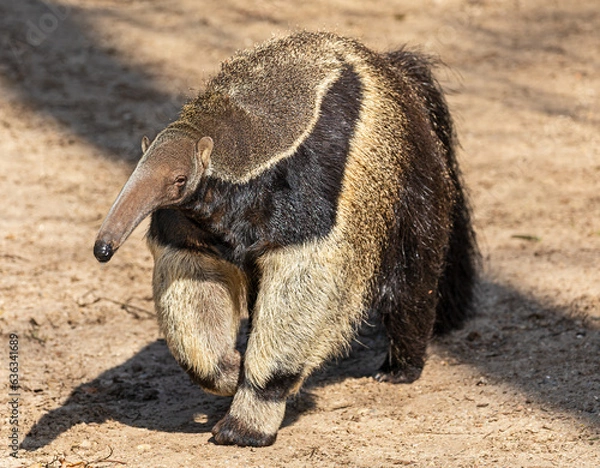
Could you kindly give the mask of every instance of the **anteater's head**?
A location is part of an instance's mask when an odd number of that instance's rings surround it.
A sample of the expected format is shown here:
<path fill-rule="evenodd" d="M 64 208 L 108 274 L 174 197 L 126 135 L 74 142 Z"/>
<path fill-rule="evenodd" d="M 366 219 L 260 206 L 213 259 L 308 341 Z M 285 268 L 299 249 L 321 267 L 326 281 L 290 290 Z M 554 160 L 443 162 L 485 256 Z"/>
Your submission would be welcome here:
<path fill-rule="evenodd" d="M 152 145 L 146 136 L 142 141 L 142 149 L 144 154 L 112 206 L 99 231 L 94 247 L 94 256 L 101 262 L 107 262 L 143 219 L 157 209 L 178 206 L 188 199 L 195 191 L 208 166 L 213 145 L 212 138 L 206 137 L 196 140 L 184 134 L 174 134 L 157 138 Z"/>

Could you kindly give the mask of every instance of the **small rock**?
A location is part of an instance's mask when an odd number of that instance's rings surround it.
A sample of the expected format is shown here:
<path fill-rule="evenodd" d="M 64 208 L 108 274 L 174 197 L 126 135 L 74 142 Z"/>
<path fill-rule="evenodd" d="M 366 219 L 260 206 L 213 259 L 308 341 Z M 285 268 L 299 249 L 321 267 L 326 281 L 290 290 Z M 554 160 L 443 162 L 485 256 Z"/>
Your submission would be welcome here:
<path fill-rule="evenodd" d="M 91 441 L 87 440 L 82 441 L 79 445 L 79 447 L 84 449 L 88 449 L 92 447 L 92 445 Z"/>

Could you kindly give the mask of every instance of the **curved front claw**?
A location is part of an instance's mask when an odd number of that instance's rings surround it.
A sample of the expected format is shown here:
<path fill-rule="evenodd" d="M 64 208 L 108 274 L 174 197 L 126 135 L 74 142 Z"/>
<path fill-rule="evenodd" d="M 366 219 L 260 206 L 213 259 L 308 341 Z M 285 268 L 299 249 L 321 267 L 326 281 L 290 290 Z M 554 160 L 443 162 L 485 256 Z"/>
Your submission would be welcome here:
<path fill-rule="evenodd" d="M 258 447 L 271 445 L 276 441 L 277 434 L 265 434 L 252 429 L 245 426 L 243 422 L 228 414 L 213 427 L 212 432 L 216 444 L 223 445 L 253 446 Z"/>

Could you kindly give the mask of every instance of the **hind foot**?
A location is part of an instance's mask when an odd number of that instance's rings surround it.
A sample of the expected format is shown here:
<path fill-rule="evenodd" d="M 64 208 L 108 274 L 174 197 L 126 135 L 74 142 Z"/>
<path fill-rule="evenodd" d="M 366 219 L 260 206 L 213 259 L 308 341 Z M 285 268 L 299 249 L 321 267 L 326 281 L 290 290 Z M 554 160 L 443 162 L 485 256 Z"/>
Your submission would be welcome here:
<path fill-rule="evenodd" d="M 376 381 L 383 382 L 387 382 L 396 384 L 401 383 L 411 383 L 418 379 L 422 373 L 423 365 L 418 366 L 407 364 L 397 365 L 393 365 L 390 363 L 388 358 L 387 358 L 374 377 Z"/>
<path fill-rule="evenodd" d="M 395 384 L 404 383 L 411 383 L 418 379 L 421 375 L 422 369 L 418 368 L 412 368 L 410 369 L 405 369 L 401 371 L 393 372 L 386 372 L 378 371 L 374 376 L 375 380 L 382 382 L 386 382 Z"/>

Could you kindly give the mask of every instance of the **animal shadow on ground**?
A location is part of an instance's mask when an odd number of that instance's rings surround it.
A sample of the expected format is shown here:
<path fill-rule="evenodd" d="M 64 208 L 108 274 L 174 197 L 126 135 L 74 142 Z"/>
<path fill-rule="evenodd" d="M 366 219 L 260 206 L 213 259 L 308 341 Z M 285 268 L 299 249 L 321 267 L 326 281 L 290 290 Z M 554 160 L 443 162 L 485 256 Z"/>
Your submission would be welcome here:
<path fill-rule="evenodd" d="M 434 353 L 446 359 L 475 367 L 486 379 L 489 384 L 506 383 L 525 394 L 530 401 L 555 411 L 566 412 L 579 419 L 586 425 L 598 428 L 600 409 L 600 376 L 597 371 L 597 357 L 600 352 L 600 331 L 586 317 L 549 306 L 501 284 L 483 281 L 480 285 L 476 316 L 465 328 L 434 340 Z M 159 340 L 148 345 L 122 364 L 106 371 L 94 379 L 76 388 L 64 404 L 43 416 L 28 433 L 22 445 L 24 449 L 33 450 L 46 445 L 76 424 L 100 423 L 112 419 L 131 426 L 167 432 L 206 433 L 225 414 L 231 398 L 212 396 L 195 387 L 170 354 L 164 341 Z M 382 328 L 373 317 L 362 329 L 354 343 L 348 357 L 330 364 L 310 378 L 299 395 L 289 401 L 284 426 L 292 424 L 305 413 L 316 408 L 318 400 L 313 390 L 349 379 L 371 377 L 385 356 L 386 342 Z"/>
<path fill-rule="evenodd" d="M 206 393 L 194 384 L 173 358 L 164 340 L 160 339 L 147 345 L 132 357 L 120 365 L 106 371 L 94 379 L 79 386 L 73 391 L 64 404 L 46 414 L 32 427 L 22 444 L 22 449 L 31 450 L 44 446 L 72 427 L 80 423 L 99 424 L 109 420 L 116 420 L 128 425 L 167 432 L 200 433 L 209 432 L 217 421 L 224 416 L 231 401 L 231 397 L 221 397 Z M 292 402 L 283 424 L 290 425 L 305 411 L 315 406 L 312 395 L 308 394 Z M 246 343 L 247 320 L 243 319 L 238 347 L 242 353 Z"/>

